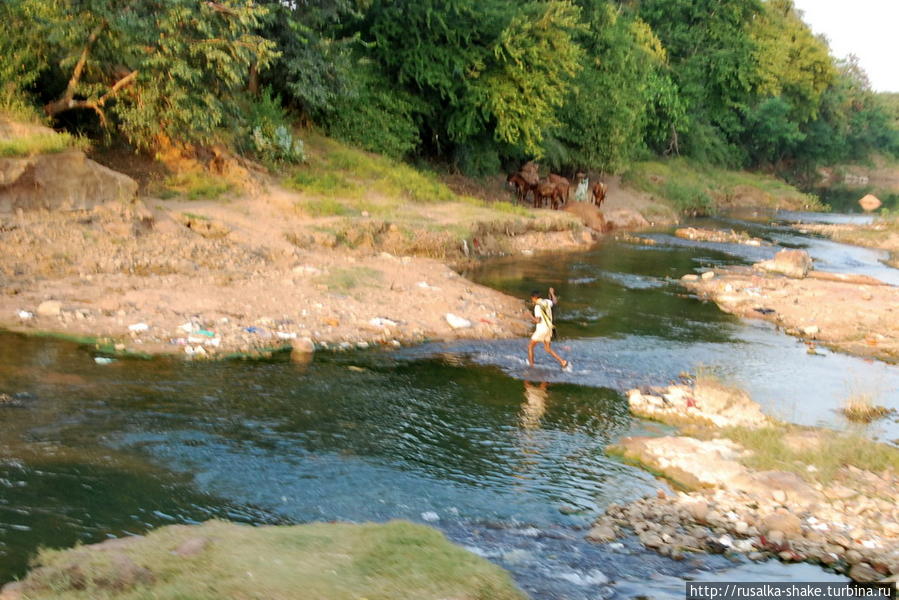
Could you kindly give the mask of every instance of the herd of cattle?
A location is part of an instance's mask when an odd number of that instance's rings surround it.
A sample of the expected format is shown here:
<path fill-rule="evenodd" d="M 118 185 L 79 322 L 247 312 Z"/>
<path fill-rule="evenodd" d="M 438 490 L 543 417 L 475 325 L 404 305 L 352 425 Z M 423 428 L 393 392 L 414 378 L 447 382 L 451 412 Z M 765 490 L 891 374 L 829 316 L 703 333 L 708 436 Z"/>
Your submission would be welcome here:
<path fill-rule="evenodd" d="M 570 194 L 571 184 L 569 180 L 563 176 L 551 173 L 544 179 L 540 179 L 536 165 L 528 163 L 517 172 L 510 174 L 507 178 L 508 185 L 515 191 L 518 201 L 522 203 L 527 202 L 527 196 L 531 194 L 534 208 L 542 208 L 548 205 L 553 209 L 557 210 L 567 203 Z M 595 206 L 600 207 L 606 196 L 606 185 L 601 182 L 595 182 L 588 188 L 588 198 Z M 575 180 L 579 183 L 586 176 L 582 173 L 578 173 Z"/>

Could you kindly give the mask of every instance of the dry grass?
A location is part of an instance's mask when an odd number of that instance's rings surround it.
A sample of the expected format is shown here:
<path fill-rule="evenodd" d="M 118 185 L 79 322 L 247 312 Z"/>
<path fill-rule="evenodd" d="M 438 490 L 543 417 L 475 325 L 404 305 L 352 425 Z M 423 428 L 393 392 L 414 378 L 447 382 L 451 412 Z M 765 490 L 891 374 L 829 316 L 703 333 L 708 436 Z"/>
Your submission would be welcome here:
<path fill-rule="evenodd" d="M 867 393 L 856 393 L 847 397 L 843 405 L 840 410 L 843 415 L 849 420 L 856 423 L 869 423 L 887 416 L 893 411 L 882 406 L 875 404 L 872 395 Z"/>
<path fill-rule="evenodd" d="M 781 470 L 794 472 L 806 479 L 826 483 L 832 481 L 842 467 L 850 465 L 860 469 L 879 473 L 887 469 L 899 471 L 899 449 L 885 444 L 873 441 L 859 434 L 843 433 L 825 429 L 811 429 L 783 424 L 776 424 L 768 427 L 758 428 L 730 428 L 720 431 L 721 436 L 737 442 L 753 453 L 742 461 L 749 467 L 760 470 Z M 790 440 L 795 434 L 816 437 L 815 443 L 801 445 L 791 444 Z"/>

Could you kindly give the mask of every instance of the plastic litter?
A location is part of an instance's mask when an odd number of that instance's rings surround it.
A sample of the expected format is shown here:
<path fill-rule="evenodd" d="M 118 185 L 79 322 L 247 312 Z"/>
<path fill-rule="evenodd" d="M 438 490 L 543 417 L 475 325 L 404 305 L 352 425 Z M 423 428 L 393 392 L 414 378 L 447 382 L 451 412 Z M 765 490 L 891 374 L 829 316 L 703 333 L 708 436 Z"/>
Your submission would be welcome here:
<path fill-rule="evenodd" d="M 192 322 L 187 322 L 177 327 L 181 330 L 187 333 L 192 333 L 200 329 L 200 327 Z"/>
<path fill-rule="evenodd" d="M 34 318 L 34 314 L 28 311 L 23 310 L 19 310 L 18 312 L 17 310 L 17 316 L 22 320 L 28 320 Z"/>
<path fill-rule="evenodd" d="M 128 326 L 129 331 L 138 333 L 147 331 L 150 328 L 148 324 L 142 322 L 136 323 Z"/>
<path fill-rule="evenodd" d="M 454 329 L 470 328 L 472 325 L 471 321 L 455 315 L 451 313 L 446 313 L 445 318 L 446 322 Z"/>
<path fill-rule="evenodd" d="M 279 331 L 275 332 L 276 336 L 280 339 L 289 340 L 296 339 L 298 334 L 291 332 L 283 332 Z"/>
<path fill-rule="evenodd" d="M 94 360 L 96 364 L 101 365 L 108 365 L 116 361 L 114 360 L 116 359 L 105 357 L 94 357 Z"/>
<path fill-rule="evenodd" d="M 369 321 L 369 325 L 376 327 L 396 327 L 397 323 L 390 319 L 379 317 L 375 317 L 377 318 L 373 318 Z"/>

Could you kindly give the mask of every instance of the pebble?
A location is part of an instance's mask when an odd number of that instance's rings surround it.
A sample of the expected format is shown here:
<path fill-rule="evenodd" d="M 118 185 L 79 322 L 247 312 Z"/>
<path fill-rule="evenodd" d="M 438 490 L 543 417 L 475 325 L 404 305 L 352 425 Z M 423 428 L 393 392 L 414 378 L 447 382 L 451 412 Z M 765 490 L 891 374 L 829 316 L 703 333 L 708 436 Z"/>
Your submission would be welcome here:
<path fill-rule="evenodd" d="M 714 271 L 707 271 L 703 273 L 702 272 L 701 278 L 704 280 L 709 280 L 715 278 L 716 275 Z"/>

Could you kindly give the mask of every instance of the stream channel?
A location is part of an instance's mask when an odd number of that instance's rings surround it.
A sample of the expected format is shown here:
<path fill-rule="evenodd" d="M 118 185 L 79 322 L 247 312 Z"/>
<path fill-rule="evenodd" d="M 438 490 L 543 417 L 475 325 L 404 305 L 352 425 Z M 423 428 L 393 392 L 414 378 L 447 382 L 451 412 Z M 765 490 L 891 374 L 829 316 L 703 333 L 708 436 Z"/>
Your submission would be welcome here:
<path fill-rule="evenodd" d="M 795 423 L 847 428 L 836 409 L 850 392 L 870 391 L 886 406 L 899 409 L 899 367 L 822 350 L 822 356 L 807 355 L 803 344 L 766 323 L 735 318 L 685 292 L 677 278 L 693 270 L 769 259 L 779 247 L 806 248 L 822 270 L 868 274 L 899 285 L 899 271 L 882 264 L 883 253 L 801 234 L 782 223 L 705 219 L 695 225 L 743 229 L 774 244 L 758 247 L 682 240 L 664 232 L 643 233 L 655 246 L 608 240 L 589 252 L 487 260 L 466 276 L 524 299 L 532 289 L 554 286 L 562 299 L 556 315 L 561 340 L 554 346 L 575 365 L 572 373 L 561 372 L 539 348 L 537 368 L 527 369 L 523 340 L 434 343 L 392 351 L 317 354 L 313 364 L 301 367 L 285 360 L 208 362 L 119 360 L 105 366 L 94 363 L 92 349 L 65 342 L 0 332 L 0 388 L 18 401 L 0 408 L 0 583 L 22 575 L 39 546 L 63 547 L 147 531 L 158 526 L 220 518 L 255 524 L 408 519 L 438 527 L 452 540 L 510 570 L 519 585 L 535 599 L 683 598 L 684 579 L 745 581 L 842 580 L 811 565 L 758 564 L 722 556 L 694 555 L 679 563 L 645 550 L 632 537 L 605 546 L 584 541 L 586 530 L 608 504 L 634 500 L 667 484 L 605 453 L 604 447 L 627 435 L 663 435 L 672 429 L 630 416 L 624 391 L 635 385 L 661 385 L 702 367 L 747 390 L 767 413 Z M 899 424 L 890 419 L 865 432 L 884 441 L 899 438 Z M 790 214 L 782 220 L 854 220 L 858 216 Z"/>

